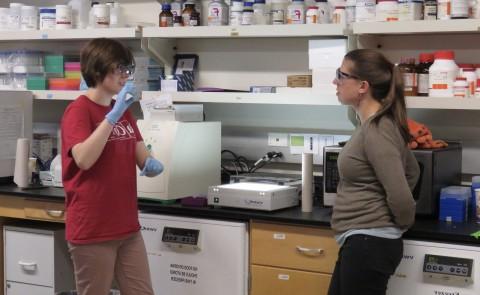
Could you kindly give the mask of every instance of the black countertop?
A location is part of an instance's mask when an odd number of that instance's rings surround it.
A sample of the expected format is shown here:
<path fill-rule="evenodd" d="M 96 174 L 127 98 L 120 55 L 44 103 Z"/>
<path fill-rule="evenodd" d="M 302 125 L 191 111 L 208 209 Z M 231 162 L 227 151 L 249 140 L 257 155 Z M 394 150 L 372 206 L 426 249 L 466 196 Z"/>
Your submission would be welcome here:
<path fill-rule="evenodd" d="M 177 202 L 173 204 L 165 204 L 158 202 L 139 199 L 139 209 L 146 212 L 150 212 L 183 216 L 219 219 L 248 221 L 253 219 L 257 220 L 286 223 L 294 225 L 321 226 L 330 226 L 331 208 L 326 208 L 314 207 L 312 213 L 302 213 L 300 207 L 295 207 L 269 212 L 242 209 L 207 207 L 192 207 L 184 206 Z M 439 221 L 435 219 L 421 218 L 419 217 L 412 228 L 403 236 L 408 239 L 415 239 L 433 241 L 472 244 L 480 245 L 480 240 L 471 236 L 471 234 L 480 231 L 480 225 L 473 221 L 462 223 L 451 223 Z M 14 185 L 0 185 L 0 194 L 12 196 L 25 197 L 32 199 L 43 199 L 51 201 L 64 201 L 64 192 L 62 188 L 47 187 L 43 188 L 20 189 Z"/>

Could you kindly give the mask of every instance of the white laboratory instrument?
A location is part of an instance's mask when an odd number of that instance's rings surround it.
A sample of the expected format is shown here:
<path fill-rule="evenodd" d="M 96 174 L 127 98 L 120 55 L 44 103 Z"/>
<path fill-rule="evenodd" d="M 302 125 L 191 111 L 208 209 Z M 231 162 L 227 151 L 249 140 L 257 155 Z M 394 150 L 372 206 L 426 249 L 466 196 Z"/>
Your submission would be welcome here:
<path fill-rule="evenodd" d="M 146 246 L 154 293 L 158 295 L 164 294 L 187 295 L 248 295 L 248 232 L 246 222 L 232 222 L 204 219 L 171 216 L 155 214 L 140 213 L 139 218 L 143 238 Z"/>
<path fill-rule="evenodd" d="M 289 207 L 297 206 L 299 202 L 297 191 L 295 187 L 273 184 L 249 182 L 236 183 L 213 186 L 209 187 L 208 194 L 208 204 L 218 206 L 232 207 L 270 211 L 276 210 Z"/>
<path fill-rule="evenodd" d="M 32 140 L 32 120 L 33 96 L 31 92 L 27 91 L 2 91 L 0 99 L 0 181 L 7 180 L 14 175 L 15 159 L 17 139 L 21 137 Z"/>
<path fill-rule="evenodd" d="M 220 184 L 221 150 L 221 122 L 182 122 L 175 120 L 175 115 L 170 111 L 152 110 L 148 120 L 139 120 L 137 123 L 145 143 L 151 154 L 163 164 L 165 170 L 159 175 L 152 178 L 141 176 L 137 172 L 137 185 L 138 197 L 152 199 L 167 200 L 196 195 L 206 195 L 209 186 Z"/>
<path fill-rule="evenodd" d="M 387 289 L 387 294 L 390 295 L 410 294 L 415 295 L 427 295 L 425 294 L 438 295 L 442 294 L 449 295 L 476 295 L 480 294 L 480 247 L 455 244 L 427 242 L 421 241 L 404 240 L 404 252 L 402 260 L 395 273 L 391 277 Z"/>

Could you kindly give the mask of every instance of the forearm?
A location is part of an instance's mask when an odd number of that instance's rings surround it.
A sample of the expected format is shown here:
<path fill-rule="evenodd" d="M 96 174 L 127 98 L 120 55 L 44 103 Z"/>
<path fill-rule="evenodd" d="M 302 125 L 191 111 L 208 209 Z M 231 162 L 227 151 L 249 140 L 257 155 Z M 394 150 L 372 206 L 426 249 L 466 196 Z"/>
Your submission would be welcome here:
<path fill-rule="evenodd" d="M 88 170 L 93 166 L 100 156 L 112 131 L 113 127 L 105 118 L 102 122 L 86 140 L 76 145 L 72 149 L 72 155 L 78 167 L 83 170 Z"/>
<path fill-rule="evenodd" d="M 143 141 L 139 141 L 141 142 L 137 142 L 136 147 L 136 161 L 137 165 L 141 171 L 143 169 L 147 158 L 150 156 L 150 153 L 146 147 Z"/>

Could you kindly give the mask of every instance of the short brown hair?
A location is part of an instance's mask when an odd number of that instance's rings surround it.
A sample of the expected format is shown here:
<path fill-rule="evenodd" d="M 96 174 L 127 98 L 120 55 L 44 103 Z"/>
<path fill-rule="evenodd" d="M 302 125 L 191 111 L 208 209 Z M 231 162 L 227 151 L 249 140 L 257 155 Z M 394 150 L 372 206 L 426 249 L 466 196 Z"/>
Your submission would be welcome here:
<path fill-rule="evenodd" d="M 112 39 L 102 38 L 98 38 L 90 41 L 83 47 L 80 54 L 81 72 L 84 79 L 88 87 L 95 87 L 97 83 L 101 83 L 110 72 L 118 65 L 134 65 L 134 59 L 130 50 L 121 43 Z"/>

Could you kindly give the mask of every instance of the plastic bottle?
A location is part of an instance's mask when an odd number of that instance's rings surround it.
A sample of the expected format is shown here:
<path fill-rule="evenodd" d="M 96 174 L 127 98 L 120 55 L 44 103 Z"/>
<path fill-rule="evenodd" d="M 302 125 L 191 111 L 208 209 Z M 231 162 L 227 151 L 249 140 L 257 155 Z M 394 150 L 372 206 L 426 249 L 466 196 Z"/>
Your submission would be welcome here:
<path fill-rule="evenodd" d="M 477 87 L 476 85 L 475 95 L 475 98 L 480 98 L 480 79 L 477 79 L 476 83 Z"/>
<path fill-rule="evenodd" d="M 119 3 L 117 2 L 109 2 L 106 4 L 109 4 L 110 8 L 110 27 L 122 27 L 124 26 L 123 21 L 123 16 L 121 7 Z"/>
<path fill-rule="evenodd" d="M 21 7 L 24 5 L 20 3 L 11 3 L 9 4 L 10 10 L 9 8 L 8 26 L 10 30 L 19 30 L 21 27 Z"/>
<path fill-rule="evenodd" d="M 319 24 L 330 23 L 332 22 L 331 19 L 330 7 L 327 1 L 328 0 L 314 0 L 316 1 L 316 5 L 318 8 L 318 22 Z"/>
<path fill-rule="evenodd" d="M 347 25 L 349 25 L 355 22 L 355 12 L 356 0 L 347 0 L 346 3 L 345 9 L 346 17 L 346 21 Z"/>
<path fill-rule="evenodd" d="M 454 95 L 452 95 L 456 98 L 466 98 L 468 93 L 468 86 L 467 79 L 464 77 L 456 77 L 455 81 L 453 85 L 453 91 Z"/>
<path fill-rule="evenodd" d="M 461 64 L 459 66 L 461 70 L 461 76 L 466 78 L 466 79 L 468 86 L 467 93 L 467 97 L 474 97 L 475 95 L 476 83 L 477 77 L 474 66 L 471 64 Z"/>
<path fill-rule="evenodd" d="M 0 30 L 8 30 L 9 28 L 8 24 L 9 14 L 9 8 L 1 7 L 0 8 Z"/>
<path fill-rule="evenodd" d="M 417 94 L 416 76 L 415 63 L 415 59 L 413 58 L 402 58 L 400 64 L 399 63 L 399 68 L 402 74 L 404 82 L 404 95 L 407 96 L 416 96 Z"/>
<path fill-rule="evenodd" d="M 181 0 L 175 0 L 171 2 L 171 11 L 175 19 L 175 16 L 181 16 L 183 8 L 183 1 Z"/>
<path fill-rule="evenodd" d="M 252 25 L 253 23 L 253 3 L 251 2 L 244 2 L 244 8 L 242 14 L 242 25 Z"/>
<path fill-rule="evenodd" d="M 437 1 L 435 0 L 425 0 L 424 3 L 424 7 L 423 12 L 424 10 L 424 15 L 423 19 L 426 20 L 436 20 L 437 18 Z"/>
<path fill-rule="evenodd" d="M 398 21 L 399 19 L 399 10 L 398 1 L 396 0 L 378 0 L 378 4 L 376 6 L 376 21 Z"/>
<path fill-rule="evenodd" d="M 91 7 L 89 13 L 89 18 L 88 27 L 90 28 L 94 28 L 94 6 L 99 4 L 99 2 L 97 1 L 92 1 L 91 3 Z"/>
<path fill-rule="evenodd" d="M 438 0 L 437 3 L 437 19 L 442 20 L 446 20 L 451 19 L 451 0 Z"/>
<path fill-rule="evenodd" d="M 242 20 L 243 8 L 243 0 L 233 0 L 231 1 L 230 14 L 230 18 L 229 22 L 231 26 L 237 26 L 241 25 Z"/>
<path fill-rule="evenodd" d="M 72 27 L 72 10 L 70 6 L 68 5 L 56 5 L 56 29 L 71 29 Z"/>
<path fill-rule="evenodd" d="M 110 25 L 110 13 L 109 6 L 105 4 L 98 4 L 93 7 L 93 20 L 94 28 L 108 28 Z M 58 10 L 57 13 L 58 15 Z"/>
<path fill-rule="evenodd" d="M 56 12 L 55 8 L 40 8 L 39 13 L 40 18 L 39 19 L 39 29 L 42 30 L 48 30 L 55 29 L 56 23 Z"/>
<path fill-rule="evenodd" d="M 469 17 L 469 7 L 468 0 L 452 0 L 451 3 L 451 18 L 454 19 L 465 19 Z"/>
<path fill-rule="evenodd" d="M 21 30 L 37 30 L 38 28 L 38 12 L 36 7 L 34 6 L 22 6 L 21 11 Z"/>
<path fill-rule="evenodd" d="M 356 2 L 355 15 L 355 21 L 358 22 L 368 22 L 375 21 L 376 4 L 376 0 L 357 0 Z"/>
<path fill-rule="evenodd" d="M 306 11 L 306 15 L 305 22 L 307 24 L 316 24 L 318 20 L 318 7 L 316 6 L 309 6 Z"/>
<path fill-rule="evenodd" d="M 269 12 L 265 3 L 265 0 L 255 0 L 253 6 L 253 24 L 256 25 L 265 25 L 270 24 L 271 20 L 270 19 L 270 12 Z"/>
<path fill-rule="evenodd" d="M 75 28 L 83 29 L 87 28 L 89 21 L 89 17 L 90 1 L 88 0 L 72 0 L 68 2 L 68 4 L 72 9 L 72 27 Z"/>
<path fill-rule="evenodd" d="M 160 14 L 159 15 L 159 27 L 172 27 L 173 25 L 173 15 L 171 11 L 171 7 L 170 4 L 166 3 L 164 4 L 162 4 L 162 10 Z"/>
<path fill-rule="evenodd" d="M 287 7 L 287 24 L 304 24 L 305 22 L 305 9 L 304 0 L 292 0 L 291 4 Z"/>
<path fill-rule="evenodd" d="M 211 0 L 208 5 L 208 10 L 207 25 L 210 26 L 221 26 L 228 25 L 229 13 L 227 4 L 222 0 Z"/>
<path fill-rule="evenodd" d="M 335 6 L 335 8 L 332 15 L 332 23 L 339 24 L 346 26 L 346 19 L 345 6 L 339 3 Z"/>
<path fill-rule="evenodd" d="M 275 25 L 281 25 L 286 23 L 287 9 L 287 4 L 288 3 L 283 0 L 272 0 L 271 6 L 272 20 L 272 24 Z"/>
<path fill-rule="evenodd" d="M 418 86 L 417 92 L 417 96 L 428 96 L 429 90 L 429 69 L 430 67 L 433 63 L 434 59 L 434 55 L 430 53 L 421 53 L 419 57 L 419 63 L 416 67 L 417 86 Z"/>
<path fill-rule="evenodd" d="M 429 96 L 434 97 L 453 97 L 453 84 L 458 73 L 458 67 L 454 61 L 454 51 L 438 51 L 434 53 L 435 59 L 433 64 L 429 69 Z"/>
<path fill-rule="evenodd" d="M 419 20 L 423 19 L 423 1 L 415 0 L 398 0 L 398 5 L 399 15 L 398 20 L 401 21 L 408 21 Z"/>

